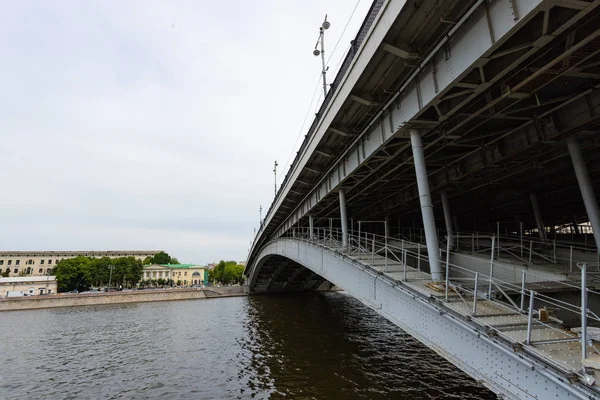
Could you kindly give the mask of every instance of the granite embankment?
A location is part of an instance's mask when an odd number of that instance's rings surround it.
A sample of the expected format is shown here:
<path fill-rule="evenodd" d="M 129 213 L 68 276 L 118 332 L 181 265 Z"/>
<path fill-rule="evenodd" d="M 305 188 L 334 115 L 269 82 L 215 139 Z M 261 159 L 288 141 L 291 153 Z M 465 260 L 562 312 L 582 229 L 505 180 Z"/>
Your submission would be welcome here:
<path fill-rule="evenodd" d="M 0 299 L 0 311 L 25 310 L 32 309 L 51 308 L 113 304 L 135 303 L 142 302 L 188 300 L 213 298 L 235 296 L 242 296 L 246 295 L 244 287 L 238 286 L 232 287 L 215 287 L 205 288 L 154 290 L 143 290 L 119 292 L 79 294 L 67 294 L 55 295 L 9 298 Z"/>

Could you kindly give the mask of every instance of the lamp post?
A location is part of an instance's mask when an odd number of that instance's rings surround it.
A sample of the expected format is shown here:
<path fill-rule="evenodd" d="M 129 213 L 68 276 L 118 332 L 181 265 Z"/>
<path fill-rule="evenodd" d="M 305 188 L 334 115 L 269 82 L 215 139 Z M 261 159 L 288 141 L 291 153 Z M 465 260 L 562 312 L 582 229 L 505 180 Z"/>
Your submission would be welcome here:
<path fill-rule="evenodd" d="M 260 205 L 259 210 L 259 224 L 262 228 L 262 205 Z"/>
<path fill-rule="evenodd" d="M 277 168 L 278 164 L 276 160 L 275 159 L 274 166 L 274 170 L 273 168 L 274 176 L 274 195 L 276 198 L 277 192 Z"/>
<path fill-rule="evenodd" d="M 325 65 L 325 59 L 324 52 L 325 54 L 324 45 L 324 31 L 330 28 L 330 22 L 327 21 L 327 14 L 324 20 L 319 30 L 320 30 L 319 37 L 315 46 L 313 53 L 316 57 L 317 56 L 321 55 L 322 63 L 322 75 L 324 98 L 327 94 L 326 73 L 327 69 Z M 320 50 L 317 48 L 320 43 Z"/>

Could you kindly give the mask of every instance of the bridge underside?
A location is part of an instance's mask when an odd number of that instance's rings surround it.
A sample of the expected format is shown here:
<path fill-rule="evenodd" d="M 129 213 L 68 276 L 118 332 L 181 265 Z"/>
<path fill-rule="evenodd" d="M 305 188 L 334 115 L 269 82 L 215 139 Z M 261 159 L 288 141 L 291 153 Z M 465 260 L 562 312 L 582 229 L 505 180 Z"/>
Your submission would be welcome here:
<path fill-rule="evenodd" d="M 251 288 L 252 293 L 280 292 L 284 291 L 288 292 L 314 290 L 326 290 L 331 289 L 333 285 L 313 271 L 290 259 L 280 255 L 271 255 L 262 260 L 257 269 L 258 272 L 255 278 L 254 284 Z"/>

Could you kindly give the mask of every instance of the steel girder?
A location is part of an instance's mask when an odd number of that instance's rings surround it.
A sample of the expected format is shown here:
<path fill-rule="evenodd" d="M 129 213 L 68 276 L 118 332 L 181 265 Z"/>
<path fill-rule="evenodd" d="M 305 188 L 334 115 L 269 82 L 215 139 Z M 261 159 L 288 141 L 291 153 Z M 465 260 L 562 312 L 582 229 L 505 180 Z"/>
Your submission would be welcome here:
<path fill-rule="evenodd" d="M 419 118 L 428 107 L 437 106 L 456 85 L 463 85 L 461 79 L 474 71 L 478 71 L 489 61 L 487 57 L 492 55 L 503 43 L 523 25 L 540 13 L 546 13 L 555 4 L 551 2 L 525 0 L 510 2 L 499 1 L 485 2 L 478 2 L 464 18 L 457 25 L 451 36 L 452 40 L 443 41 L 430 56 L 424 61 L 398 94 L 373 121 L 319 183 L 290 214 L 288 218 L 279 228 L 276 234 L 280 236 L 341 185 L 363 179 L 368 179 L 368 174 L 361 176 L 353 176 L 359 168 L 373 159 L 391 139 L 402 137 L 408 127 L 422 126 L 428 129 L 433 125 L 441 123 L 478 95 L 486 91 L 500 78 L 510 71 L 509 67 L 478 84 L 472 84 L 466 96 L 460 97 L 455 106 L 445 112 L 438 122 L 423 125 Z M 596 3 L 587 3 L 589 7 L 565 24 L 557 27 L 555 32 L 540 32 L 540 38 L 529 44 L 525 53 L 512 62 L 513 67 L 550 42 L 569 25 L 575 23 L 577 19 L 583 17 L 588 10 L 594 7 Z M 523 95 L 512 92 L 510 88 L 499 96 L 504 99 Z M 456 139 L 444 133 L 436 141 Z M 385 157 L 374 162 L 375 168 L 386 162 Z M 450 169 L 448 173 L 461 173 L 456 169 Z M 398 152 L 405 151 L 407 147 L 401 147 Z"/>

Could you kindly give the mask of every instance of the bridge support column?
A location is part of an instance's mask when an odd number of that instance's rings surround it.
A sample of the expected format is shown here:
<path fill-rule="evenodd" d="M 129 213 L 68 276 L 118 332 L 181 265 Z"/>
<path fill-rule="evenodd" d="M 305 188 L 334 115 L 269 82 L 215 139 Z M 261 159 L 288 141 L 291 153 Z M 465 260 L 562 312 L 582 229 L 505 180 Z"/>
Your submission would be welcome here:
<path fill-rule="evenodd" d="M 390 228 L 389 219 L 389 215 L 386 213 L 384 217 L 384 233 L 385 237 L 389 237 L 390 235 Z"/>
<path fill-rule="evenodd" d="M 343 189 L 339 189 L 338 194 L 339 192 L 340 212 L 341 223 L 342 235 L 342 247 L 347 249 L 348 241 L 348 234 L 347 217 L 346 208 L 345 193 Z"/>
<path fill-rule="evenodd" d="M 530 199 L 537 227 L 541 241 L 546 241 L 546 234 L 538 201 L 537 196 L 535 192 L 530 192 Z"/>
<path fill-rule="evenodd" d="M 415 167 L 423 221 L 425 232 L 428 255 L 431 273 L 433 280 L 443 280 L 443 274 L 439 258 L 439 248 L 432 203 L 421 137 L 418 130 L 411 129 L 410 133 L 413 156 Z"/>
<path fill-rule="evenodd" d="M 576 139 L 572 138 L 567 141 L 568 148 L 572 161 L 576 176 L 589 220 L 591 224 L 597 248 L 600 250 L 600 213 L 593 189 L 585 163 L 583 159 L 580 147 Z"/>
<path fill-rule="evenodd" d="M 314 222 L 313 215 L 311 214 L 309 214 L 309 236 L 312 241 L 314 238 Z"/>
<path fill-rule="evenodd" d="M 453 248 L 453 236 L 454 234 L 452 224 L 452 218 L 446 191 L 444 189 L 441 193 L 442 204 L 444 217 L 448 239 L 447 245 L 451 248 Z"/>

